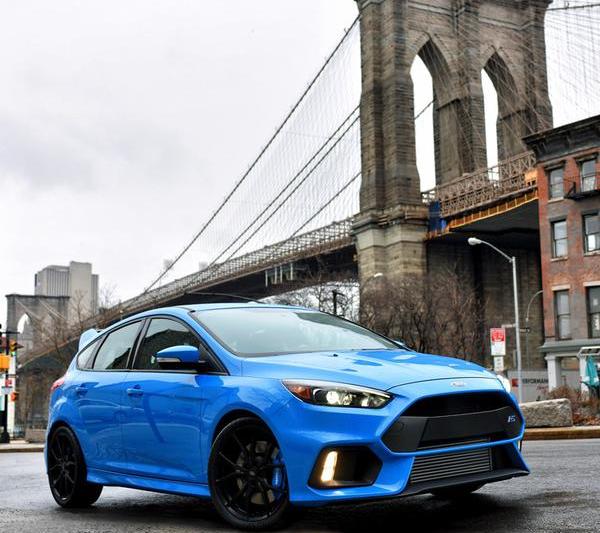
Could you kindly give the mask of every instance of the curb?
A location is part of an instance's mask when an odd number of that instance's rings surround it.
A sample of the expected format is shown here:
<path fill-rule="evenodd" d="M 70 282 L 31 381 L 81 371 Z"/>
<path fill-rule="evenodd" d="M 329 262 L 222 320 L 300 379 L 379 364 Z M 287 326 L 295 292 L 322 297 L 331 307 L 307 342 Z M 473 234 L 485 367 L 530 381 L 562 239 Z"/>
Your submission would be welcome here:
<path fill-rule="evenodd" d="M 581 439 L 600 438 L 600 426 L 572 426 L 574 427 L 551 428 L 530 428 L 525 431 L 524 440 L 550 440 L 573 439 Z"/>
<path fill-rule="evenodd" d="M 40 452 L 44 452 L 44 444 L 40 443 L 31 443 L 19 442 L 21 443 L 7 444 L 0 444 L 0 453 L 21 453 Z"/>

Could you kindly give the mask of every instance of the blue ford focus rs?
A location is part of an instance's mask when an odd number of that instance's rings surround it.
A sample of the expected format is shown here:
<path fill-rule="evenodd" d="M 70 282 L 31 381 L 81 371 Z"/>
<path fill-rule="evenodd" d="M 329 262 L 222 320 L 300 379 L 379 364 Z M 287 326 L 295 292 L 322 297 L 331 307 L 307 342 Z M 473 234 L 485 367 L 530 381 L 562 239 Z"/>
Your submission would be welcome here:
<path fill-rule="evenodd" d="M 89 506 L 99 498 L 103 486 L 118 486 L 210 498 L 222 517 L 240 529 L 272 528 L 282 524 L 292 506 L 310 506 L 429 493 L 444 497 L 461 496 L 489 483 L 530 473 L 518 449 L 525 425 L 517 404 L 496 376 L 467 361 L 418 353 L 347 320 L 305 308 L 252 304 L 206 304 L 153 310 L 126 319 L 100 332 L 90 330 L 81 336 L 79 351 L 64 376 L 52 386 L 46 450 L 47 472 L 52 493 L 58 504 L 65 507 Z"/>

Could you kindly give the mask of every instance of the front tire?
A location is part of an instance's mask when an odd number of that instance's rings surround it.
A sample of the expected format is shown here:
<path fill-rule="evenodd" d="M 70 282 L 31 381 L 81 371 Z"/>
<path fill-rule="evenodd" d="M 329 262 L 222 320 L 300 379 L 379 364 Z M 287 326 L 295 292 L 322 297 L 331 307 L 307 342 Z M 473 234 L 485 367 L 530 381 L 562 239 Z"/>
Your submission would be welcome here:
<path fill-rule="evenodd" d="M 47 448 L 48 468 L 48 478 L 51 492 L 56 502 L 61 506 L 67 508 L 87 507 L 96 502 L 102 492 L 103 486 L 87 482 L 87 470 L 82 452 L 76 437 L 70 429 L 64 426 L 54 430 L 48 440 Z"/>
<path fill-rule="evenodd" d="M 209 460 L 208 471 L 209 485 L 213 503 L 218 513 L 228 522 L 237 528 L 254 531 L 279 528 L 284 525 L 289 515 L 290 505 L 286 473 L 280 448 L 273 434 L 260 420 L 253 418 L 241 418 L 230 423 L 220 432 L 213 444 Z"/>
<path fill-rule="evenodd" d="M 431 494 L 438 498 L 449 499 L 458 499 L 463 498 L 478 490 L 483 487 L 483 484 L 472 483 L 474 484 L 461 485 L 454 487 L 449 487 L 435 490 L 431 491 Z"/>

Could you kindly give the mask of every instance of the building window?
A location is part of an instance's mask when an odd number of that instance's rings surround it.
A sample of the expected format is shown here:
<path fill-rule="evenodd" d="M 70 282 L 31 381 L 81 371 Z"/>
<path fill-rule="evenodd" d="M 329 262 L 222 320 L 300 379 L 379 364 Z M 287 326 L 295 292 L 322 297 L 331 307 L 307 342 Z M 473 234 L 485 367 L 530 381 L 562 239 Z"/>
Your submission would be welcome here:
<path fill-rule="evenodd" d="M 562 257 L 566 257 L 568 253 L 567 224 L 566 220 L 551 223 L 552 225 L 552 256 L 555 258 Z"/>
<path fill-rule="evenodd" d="M 583 218 L 585 245 L 585 252 L 591 252 L 600 250 L 600 217 L 598 213 L 586 215 Z"/>
<path fill-rule="evenodd" d="M 596 158 L 592 159 L 581 162 L 580 166 L 581 186 L 581 192 L 591 191 L 596 189 Z"/>
<path fill-rule="evenodd" d="M 588 308 L 589 330 L 589 334 L 591 338 L 600 338 L 600 286 L 596 287 L 590 287 L 588 290 Z"/>
<path fill-rule="evenodd" d="M 550 198 L 553 199 L 559 198 L 563 198 L 564 194 L 564 189 L 563 178 L 564 170 L 561 166 L 560 168 L 551 169 L 549 176 L 550 192 Z"/>
<path fill-rule="evenodd" d="M 556 337 L 559 339 L 567 339 L 571 338 L 570 316 L 569 295 L 569 290 L 563 290 L 554 292 L 555 313 L 556 319 Z"/>

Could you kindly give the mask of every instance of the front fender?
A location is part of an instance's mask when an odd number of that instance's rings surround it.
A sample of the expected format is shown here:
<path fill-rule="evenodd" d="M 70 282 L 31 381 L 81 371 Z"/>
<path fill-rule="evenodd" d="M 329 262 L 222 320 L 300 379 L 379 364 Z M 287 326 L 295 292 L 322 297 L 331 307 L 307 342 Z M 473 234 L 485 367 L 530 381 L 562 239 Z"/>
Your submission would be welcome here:
<path fill-rule="evenodd" d="M 293 397 L 284 389 L 279 380 L 263 378 L 254 378 L 234 376 L 220 376 L 206 383 L 203 387 L 204 402 L 203 421 L 203 431 L 201 451 L 203 464 L 208 464 L 212 444 L 217 428 L 222 420 L 230 414 L 236 411 L 247 411 L 260 419 L 270 428 L 281 447 L 281 430 L 277 420 L 280 412 Z M 207 482 L 207 468 L 202 482 Z"/>

